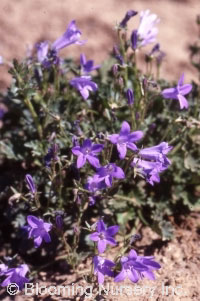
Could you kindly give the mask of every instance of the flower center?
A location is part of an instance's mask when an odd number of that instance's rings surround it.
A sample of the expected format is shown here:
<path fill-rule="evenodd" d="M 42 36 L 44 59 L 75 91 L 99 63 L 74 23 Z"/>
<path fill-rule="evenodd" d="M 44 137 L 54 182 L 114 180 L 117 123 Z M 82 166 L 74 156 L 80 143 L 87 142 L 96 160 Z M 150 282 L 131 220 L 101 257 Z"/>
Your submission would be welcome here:
<path fill-rule="evenodd" d="M 90 148 L 86 148 L 84 152 L 86 153 L 84 154 L 89 154 L 90 152 Z"/>
<path fill-rule="evenodd" d="M 99 237 L 101 240 L 105 239 L 104 233 L 101 232 L 99 235 Z"/>
<path fill-rule="evenodd" d="M 121 144 L 123 144 L 127 142 L 127 136 L 120 136 L 118 139 L 118 143 Z"/>

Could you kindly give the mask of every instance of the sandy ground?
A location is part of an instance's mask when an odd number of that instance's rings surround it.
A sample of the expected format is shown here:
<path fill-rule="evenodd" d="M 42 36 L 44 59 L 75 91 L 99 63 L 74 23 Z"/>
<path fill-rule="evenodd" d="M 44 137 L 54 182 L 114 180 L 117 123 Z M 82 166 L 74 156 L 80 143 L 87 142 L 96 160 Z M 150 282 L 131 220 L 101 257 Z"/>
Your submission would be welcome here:
<path fill-rule="evenodd" d="M 49 289 L 50 286 L 56 286 L 61 285 L 70 287 L 69 295 L 67 289 L 64 297 L 62 294 L 59 296 L 46 294 L 42 295 L 38 292 L 33 296 L 25 296 L 23 291 L 12 300 L 3 289 L 0 295 L 0 300 L 5 301 L 62 301 L 103 301 L 101 300 L 113 301 L 200 301 L 200 275 L 199 271 L 200 263 L 200 212 L 196 212 L 186 218 L 182 218 L 182 222 L 179 227 L 175 225 L 174 239 L 170 242 L 162 241 L 158 235 L 150 229 L 144 227 L 141 232 L 142 240 L 137 243 L 135 248 L 139 254 L 154 255 L 156 260 L 160 263 L 161 269 L 156 272 L 156 281 L 145 280 L 141 281 L 136 284 L 132 284 L 129 279 L 121 283 L 115 283 L 109 278 L 105 278 L 104 286 L 109 294 L 104 295 L 105 299 L 99 298 L 95 299 L 95 290 L 88 291 L 88 297 L 80 296 L 81 290 L 78 286 L 84 287 L 93 285 L 88 283 L 83 278 L 90 273 L 91 263 L 89 259 L 80 265 L 76 273 L 65 273 L 63 268 L 67 265 L 62 261 L 58 262 L 47 270 L 39 271 L 38 278 L 34 280 L 34 294 L 37 282 L 39 287 L 45 286 Z M 118 251 L 118 246 L 107 252 L 106 258 L 113 259 Z M 123 289 L 120 296 L 120 286 L 117 292 L 117 286 L 123 285 L 130 288 Z M 73 284 L 75 289 L 73 294 L 72 288 Z M 78 294 L 74 292 L 77 288 Z M 27 291 L 31 294 L 33 292 Z"/>
<path fill-rule="evenodd" d="M 27 46 L 33 45 L 38 41 L 46 39 L 53 41 L 64 32 L 68 23 L 74 18 L 83 34 L 83 38 L 89 40 L 85 46 L 79 46 L 73 45 L 62 51 L 63 55 L 72 56 L 78 59 L 81 52 L 85 52 L 88 57 L 96 59 L 96 63 L 101 63 L 107 56 L 112 47 L 115 40 L 115 34 L 114 27 L 117 21 L 121 20 L 127 10 L 132 9 L 139 11 L 149 9 L 160 17 L 159 32 L 158 39 L 167 55 L 161 75 L 171 79 L 177 80 L 181 73 L 185 71 L 186 80 L 196 79 L 196 72 L 188 62 L 188 58 L 189 54 L 188 49 L 189 44 L 195 41 L 197 37 L 196 15 L 200 12 L 200 0 L 194 0 L 112 0 L 87 0 L 83 1 L 79 0 L 58 0 L 54 1 L 50 0 L 0 0 L 0 53 L 6 60 L 10 60 L 15 57 L 21 58 L 25 55 Z M 9 81 L 9 76 L 5 72 L 5 68 L 0 68 L 0 87 L 5 87 Z M 130 30 L 137 28 L 139 19 L 140 18 L 136 17 L 130 21 L 129 26 Z"/>

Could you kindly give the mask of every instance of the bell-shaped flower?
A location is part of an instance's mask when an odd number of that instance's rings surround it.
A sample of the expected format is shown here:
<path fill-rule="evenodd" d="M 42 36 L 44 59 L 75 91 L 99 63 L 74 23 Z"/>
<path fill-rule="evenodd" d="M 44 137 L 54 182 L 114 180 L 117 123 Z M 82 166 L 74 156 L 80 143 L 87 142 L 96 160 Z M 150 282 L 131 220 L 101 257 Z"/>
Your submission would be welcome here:
<path fill-rule="evenodd" d="M 178 100 L 180 105 L 180 109 L 187 109 L 189 105 L 187 100 L 185 97 L 192 89 L 192 85 L 190 84 L 183 84 L 184 80 L 184 73 L 183 73 L 180 78 L 176 87 L 172 88 L 164 89 L 162 92 L 162 96 L 166 99 L 176 99 Z"/>
<path fill-rule="evenodd" d="M 137 32 L 137 42 L 139 47 L 144 46 L 150 43 L 152 43 L 156 41 L 156 37 L 158 33 L 158 29 L 155 25 L 160 21 L 157 16 L 156 14 L 150 14 L 150 12 L 149 10 L 145 10 L 140 13 L 140 23 Z"/>
<path fill-rule="evenodd" d="M 155 261 L 153 256 L 138 256 L 135 250 L 132 249 L 129 254 L 128 256 L 123 256 L 121 259 L 121 263 L 122 269 L 120 273 L 115 277 L 114 281 L 117 282 L 123 281 L 125 278 L 129 278 L 133 283 L 136 283 L 141 279 L 145 277 L 151 280 L 154 280 L 155 278 L 153 271 L 161 268 L 160 264 L 159 264 Z"/>
<path fill-rule="evenodd" d="M 92 60 L 88 60 L 87 62 L 86 57 L 84 54 L 81 54 L 80 57 L 81 70 L 84 76 L 85 75 L 86 75 L 92 71 L 100 68 L 101 65 L 98 65 L 94 66 L 94 61 Z"/>
<path fill-rule="evenodd" d="M 94 270 L 94 274 L 97 275 L 99 285 L 100 283 L 101 285 L 104 281 L 104 276 L 106 275 L 112 277 L 114 276 L 114 272 L 111 270 L 115 265 L 115 263 L 109 260 L 105 259 L 100 256 L 94 256 L 93 258 Z"/>
<path fill-rule="evenodd" d="M 96 83 L 92 81 L 90 76 L 80 76 L 82 77 L 77 77 L 73 78 L 70 82 L 70 84 L 78 90 L 82 96 L 84 100 L 88 99 L 90 90 L 91 91 L 97 91 L 98 87 Z"/>
<path fill-rule="evenodd" d="M 68 45 L 75 44 L 82 45 L 86 42 L 84 41 L 80 41 L 81 33 L 81 32 L 76 26 L 76 21 L 74 20 L 72 20 L 68 26 L 65 33 L 52 44 L 52 49 L 56 51 L 58 51 L 65 47 L 70 46 Z"/>
<path fill-rule="evenodd" d="M 76 146 L 72 148 L 72 153 L 76 156 L 78 157 L 77 162 L 77 168 L 80 168 L 84 166 L 87 160 L 92 166 L 93 166 L 96 168 L 100 167 L 99 159 L 96 157 L 99 152 L 101 152 L 104 146 L 101 144 L 92 144 L 91 140 L 89 139 L 84 140 L 84 141 L 82 146 Z"/>
<path fill-rule="evenodd" d="M 116 246 L 117 244 L 115 240 L 112 236 L 114 236 L 118 231 L 119 229 L 119 225 L 111 226 L 107 228 L 102 220 L 99 220 L 97 223 L 97 232 L 92 233 L 89 237 L 90 239 L 91 240 L 97 242 L 98 250 L 99 253 L 103 253 L 105 251 L 107 244 L 109 244 L 113 246 Z"/>
<path fill-rule="evenodd" d="M 118 166 L 114 163 L 109 163 L 108 165 L 104 166 L 101 167 L 97 169 L 97 173 L 96 173 L 98 176 L 97 181 L 102 182 L 100 181 L 104 181 L 106 185 L 106 186 L 110 187 L 112 186 L 112 182 L 113 178 L 122 179 L 126 178 L 125 177 L 124 171 Z"/>
<path fill-rule="evenodd" d="M 91 177 L 88 177 L 87 182 L 85 186 L 85 190 L 86 188 L 90 193 L 90 198 L 89 196 L 90 204 L 90 205 L 94 205 L 95 204 L 99 194 L 100 194 L 100 190 L 105 189 L 107 187 L 104 182 L 105 181 L 99 181 L 99 176 L 96 174 Z"/>
<path fill-rule="evenodd" d="M 172 150 L 173 147 L 168 145 L 168 143 L 166 142 L 161 142 L 160 144 L 155 146 L 142 149 L 139 151 L 139 155 L 144 159 L 151 160 L 162 163 L 164 165 L 167 167 L 170 163 L 170 161 L 166 156 L 167 153 Z"/>
<path fill-rule="evenodd" d="M 34 240 L 34 244 L 35 248 L 38 248 L 41 244 L 43 240 L 47 243 L 51 242 L 51 238 L 48 232 L 51 230 L 53 224 L 44 222 L 43 219 L 41 219 L 31 215 L 30 214 L 27 218 L 28 225 L 27 229 L 29 233 L 29 238 L 33 238 Z"/>
<path fill-rule="evenodd" d="M 136 251 L 132 250 L 131 250 L 128 256 L 123 256 L 121 259 L 121 263 L 122 269 L 121 271 L 114 279 L 115 282 L 120 282 L 126 279 L 127 278 L 133 282 L 134 283 L 138 282 L 140 278 L 139 272 L 147 271 L 147 267 L 143 264 L 139 262 L 137 262 L 137 256 L 138 258 Z"/>
<path fill-rule="evenodd" d="M 155 182 L 158 183 L 160 182 L 160 178 L 159 173 L 167 169 L 167 166 L 162 165 L 162 163 L 158 162 L 154 162 L 143 160 L 138 158 L 134 158 L 131 164 L 132 167 L 136 167 L 139 171 L 145 178 L 147 182 L 153 186 Z"/>
<path fill-rule="evenodd" d="M 141 131 L 130 132 L 130 127 L 128 123 L 129 122 L 124 121 L 122 124 L 122 126 L 119 134 L 113 134 L 108 136 L 108 138 L 111 142 L 112 143 L 117 145 L 117 149 L 119 153 L 120 159 L 124 159 L 126 155 L 127 149 L 127 148 L 132 150 L 133 151 L 139 150 L 138 149 L 134 142 L 138 141 L 139 140 L 143 137 L 143 132 Z"/>

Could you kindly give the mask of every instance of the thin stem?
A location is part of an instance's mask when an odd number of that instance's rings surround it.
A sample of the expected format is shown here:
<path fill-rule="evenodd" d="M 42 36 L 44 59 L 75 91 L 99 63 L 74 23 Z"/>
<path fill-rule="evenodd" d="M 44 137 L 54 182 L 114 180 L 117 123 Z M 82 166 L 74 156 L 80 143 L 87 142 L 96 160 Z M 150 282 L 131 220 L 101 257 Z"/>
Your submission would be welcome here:
<path fill-rule="evenodd" d="M 38 116 L 31 102 L 27 97 L 24 101 L 29 110 L 30 111 L 36 126 L 40 140 L 41 139 L 43 138 L 43 132 L 42 127 L 39 120 Z"/>

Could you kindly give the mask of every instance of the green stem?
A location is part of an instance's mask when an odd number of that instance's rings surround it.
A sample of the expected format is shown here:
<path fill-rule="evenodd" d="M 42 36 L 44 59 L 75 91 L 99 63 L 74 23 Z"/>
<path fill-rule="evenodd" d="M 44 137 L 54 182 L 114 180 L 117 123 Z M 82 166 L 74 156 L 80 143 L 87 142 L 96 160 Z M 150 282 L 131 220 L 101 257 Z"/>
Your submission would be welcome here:
<path fill-rule="evenodd" d="M 36 126 L 40 140 L 41 139 L 43 138 L 43 132 L 38 116 L 31 102 L 27 97 L 24 101 L 29 110 L 30 111 Z"/>

